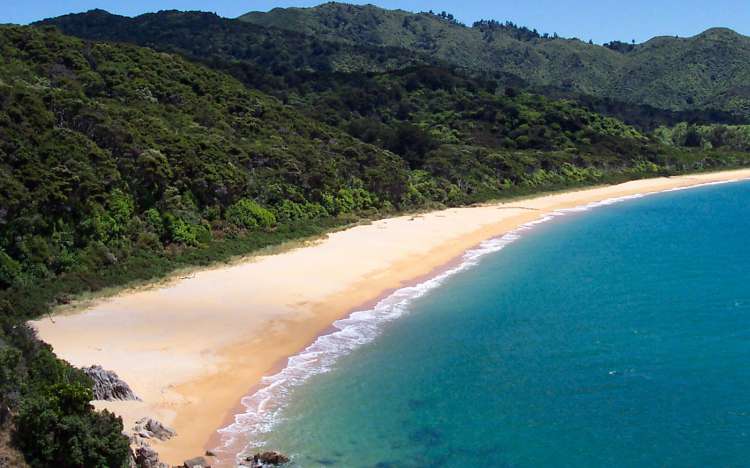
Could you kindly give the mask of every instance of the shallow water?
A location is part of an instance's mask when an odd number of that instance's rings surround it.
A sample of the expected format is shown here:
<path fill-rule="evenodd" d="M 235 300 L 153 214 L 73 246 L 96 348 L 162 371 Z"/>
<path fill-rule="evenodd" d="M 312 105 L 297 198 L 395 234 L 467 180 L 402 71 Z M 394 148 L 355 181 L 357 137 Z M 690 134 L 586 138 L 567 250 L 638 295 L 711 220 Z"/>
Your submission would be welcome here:
<path fill-rule="evenodd" d="M 372 329 L 342 325 L 344 332 L 302 358 L 310 368 L 298 375 L 301 385 L 281 385 L 284 406 L 266 412 L 269 432 L 248 434 L 256 445 L 288 452 L 299 466 L 383 467 L 460 466 L 747 466 L 750 455 L 750 208 L 750 184 L 743 182 L 659 194 L 559 217 L 485 248 L 492 251 L 513 240 L 501 250 L 483 256 L 477 265 L 442 280 L 442 284 L 410 302 L 396 300 L 379 310 L 358 316 L 361 322 L 374 319 Z M 347 352 L 330 353 L 336 345 Z"/>

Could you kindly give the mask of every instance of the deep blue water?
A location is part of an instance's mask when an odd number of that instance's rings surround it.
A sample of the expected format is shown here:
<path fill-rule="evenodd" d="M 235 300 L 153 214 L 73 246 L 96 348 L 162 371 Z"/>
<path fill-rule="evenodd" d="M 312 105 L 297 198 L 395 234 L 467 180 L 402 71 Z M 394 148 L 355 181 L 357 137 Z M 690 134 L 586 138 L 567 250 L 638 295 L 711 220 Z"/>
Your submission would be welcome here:
<path fill-rule="evenodd" d="M 750 183 L 736 183 L 660 194 L 561 217 L 523 233 L 523 237 L 498 252 L 484 257 L 480 264 L 447 280 L 442 286 L 412 303 L 409 314 L 387 324 L 380 337 L 338 360 L 331 372 L 314 376 L 292 391 L 291 399 L 274 431 L 264 439 L 266 446 L 292 454 L 299 466 L 382 467 L 501 466 L 538 467 L 750 466 Z"/>

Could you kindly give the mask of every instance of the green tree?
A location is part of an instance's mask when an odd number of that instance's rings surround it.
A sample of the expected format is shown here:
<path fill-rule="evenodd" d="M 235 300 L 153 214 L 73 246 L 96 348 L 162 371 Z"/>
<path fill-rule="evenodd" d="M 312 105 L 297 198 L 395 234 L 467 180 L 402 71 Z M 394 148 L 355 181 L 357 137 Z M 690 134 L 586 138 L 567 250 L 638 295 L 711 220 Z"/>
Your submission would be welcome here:
<path fill-rule="evenodd" d="M 276 224 L 276 218 L 272 212 L 264 208 L 254 201 L 249 199 L 242 199 L 229 207 L 226 212 L 226 219 L 238 227 L 242 227 L 248 229 L 256 229 L 258 228 L 267 229 Z"/>
<path fill-rule="evenodd" d="M 0 248 L 0 288 L 6 288 L 12 286 L 20 275 L 21 273 L 21 267 L 20 263 L 13 259 L 2 250 Z"/>
<path fill-rule="evenodd" d="M 28 462 L 34 467 L 118 467 L 125 466 L 129 450 L 127 438 L 122 433 L 122 420 L 107 412 L 97 413 L 92 411 L 89 402 L 92 398 L 91 389 L 79 383 L 60 383 L 45 389 L 43 393 L 38 394 L 24 401 L 16 418 L 16 429 L 14 433 L 14 441 L 23 451 Z"/>

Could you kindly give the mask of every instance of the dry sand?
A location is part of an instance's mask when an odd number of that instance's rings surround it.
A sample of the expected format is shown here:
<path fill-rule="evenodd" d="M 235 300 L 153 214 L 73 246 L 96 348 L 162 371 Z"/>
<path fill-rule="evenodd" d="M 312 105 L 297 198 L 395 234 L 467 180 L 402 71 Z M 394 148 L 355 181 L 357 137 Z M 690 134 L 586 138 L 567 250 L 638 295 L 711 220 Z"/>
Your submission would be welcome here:
<path fill-rule="evenodd" d="M 238 408 L 239 400 L 266 374 L 285 362 L 285 358 L 302 350 L 335 321 L 353 310 L 444 266 L 481 241 L 501 235 L 552 210 L 568 208 L 610 198 L 719 181 L 750 178 L 750 169 L 742 170 L 666 178 L 647 179 L 496 204 L 451 209 L 386 219 L 336 232 L 305 246 L 272 255 L 249 258 L 235 264 L 197 271 L 189 277 L 154 286 L 121 292 L 71 313 L 63 313 L 34 322 L 42 339 L 51 344 L 59 356 L 78 366 L 99 364 L 118 373 L 144 401 L 140 402 L 96 402 L 96 407 L 112 409 L 124 418 L 127 429 L 137 418 L 148 414 L 177 429 L 178 437 L 155 446 L 165 462 L 176 464 L 202 453 L 218 428 L 226 425 Z"/>

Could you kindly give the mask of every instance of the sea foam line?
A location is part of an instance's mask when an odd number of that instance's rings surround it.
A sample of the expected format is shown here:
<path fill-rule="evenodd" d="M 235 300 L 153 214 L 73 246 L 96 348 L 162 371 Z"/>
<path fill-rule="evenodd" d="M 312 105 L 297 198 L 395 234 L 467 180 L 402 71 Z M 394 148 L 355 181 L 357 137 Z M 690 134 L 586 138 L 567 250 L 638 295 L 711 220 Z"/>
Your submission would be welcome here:
<path fill-rule="evenodd" d="M 560 216 L 589 210 L 655 194 L 734 182 L 748 179 L 732 179 L 724 181 L 715 181 L 645 193 L 640 193 L 610 198 L 573 207 L 554 210 L 536 220 L 528 222 L 505 234 L 482 242 L 479 246 L 464 253 L 459 264 L 419 284 L 399 289 L 380 301 L 371 309 L 352 312 L 349 316 L 332 323 L 335 331 L 318 337 L 313 343 L 300 353 L 289 358 L 286 367 L 276 374 L 262 377 L 258 390 L 251 395 L 242 398 L 241 402 L 245 409 L 243 413 L 235 415 L 233 423 L 219 430 L 222 446 L 216 450 L 229 454 L 231 447 L 235 447 L 244 442 L 244 447 L 237 457 L 241 458 L 243 453 L 261 445 L 260 436 L 271 431 L 273 427 L 279 420 L 293 389 L 301 385 L 310 377 L 330 371 L 338 358 L 375 339 L 382 331 L 385 325 L 409 312 L 408 304 L 439 286 L 448 278 L 457 273 L 477 265 L 482 257 L 500 250 L 521 237 L 522 232 Z"/>

